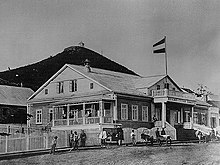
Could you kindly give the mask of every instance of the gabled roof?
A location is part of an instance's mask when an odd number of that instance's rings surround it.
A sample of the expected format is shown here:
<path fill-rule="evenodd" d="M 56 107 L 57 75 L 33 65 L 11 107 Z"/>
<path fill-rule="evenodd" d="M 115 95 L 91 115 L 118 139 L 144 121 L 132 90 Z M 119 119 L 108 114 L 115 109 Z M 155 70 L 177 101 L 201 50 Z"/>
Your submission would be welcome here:
<path fill-rule="evenodd" d="M 140 78 L 140 76 L 129 74 L 100 69 L 96 68 L 91 68 L 91 72 L 87 72 L 85 67 L 83 66 L 68 64 L 66 64 L 44 84 L 27 100 L 31 100 L 33 98 L 46 86 L 55 78 L 61 73 L 68 67 L 78 73 L 94 82 L 98 84 L 107 90 L 112 92 L 124 94 L 128 94 L 142 96 L 147 96 L 142 92 L 138 91 L 136 88 L 133 80 L 139 78 Z"/>
<path fill-rule="evenodd" d="M 103 86 L 107 89 L 116 93 L 131 94 L 136 95 L 140 95 L 147 96 L 140 92 L 136 89 L 134 82 L 132 81 L 135 79 L 137 79 L 141 77 L 139 76 L 123 73 L 106 70 L 94 68 L 91 68 L 91 72 L 88 72 L 86 71 L 84 66 L 72 65 L 68 64 L 68 66 L 79 73 L 83 74 L 83 75 L 99 84 Z"/>
<path fill-rule="evenodd" d="M 135 85 L 137 89 L 149 88 L 157 83 L 161 80 L 165 78 L 167 78 L 181 91 L 183 90 L 169 77 L 171 76 L 165 75 L 157 75 L 157 76 L 141 77 L 137 79 L 134 80 Z"/>
<path fill-rule="evenodd" d="M 27 102 L 27 100 L 34 92 L 33 90 L 29 88 L 17 87 L 12 86 L 0 85 L 0 104 L 7 105 L 25 106 L 26 106 Z"/>

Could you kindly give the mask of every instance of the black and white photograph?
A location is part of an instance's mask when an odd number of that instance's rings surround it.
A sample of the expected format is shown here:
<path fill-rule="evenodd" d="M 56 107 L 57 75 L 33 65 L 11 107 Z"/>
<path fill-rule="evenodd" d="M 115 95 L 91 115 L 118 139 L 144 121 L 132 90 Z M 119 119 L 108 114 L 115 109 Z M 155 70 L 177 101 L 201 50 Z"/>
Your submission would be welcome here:
<path fill-rule="evenodd" d="M 0 165 L 220 165 L 220 0 L 214 0 L 0 0 L 0 147 Z"/>

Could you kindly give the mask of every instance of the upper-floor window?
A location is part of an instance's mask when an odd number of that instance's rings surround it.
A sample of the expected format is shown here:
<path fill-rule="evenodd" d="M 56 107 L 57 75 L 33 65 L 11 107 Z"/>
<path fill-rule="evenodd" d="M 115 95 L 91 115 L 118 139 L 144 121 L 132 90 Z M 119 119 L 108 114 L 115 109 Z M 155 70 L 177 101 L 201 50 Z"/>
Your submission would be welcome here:
<path fill-rule="evenodd" d="M 37 111 L 36 109 L 36 124 L 42 124 L 42 109 L 38 109 Z"/>
<path fill-rule="evenodd" d="M 157 90 L 160 90 L 160 85 L 158 85 L 156 86 Z"/>
<path fill-rule="evenodd" d="M 121 119 L 124 120 L 128 119 L 128 105 L 126 104 L 121 104 Z"/>
<path fill-rule="evenodd" d="M 132 105 L 132 120 L 138 120 L 138 106 L 136 105 Z"/>
<path fill-rule="evenodd" d="M 48 89 L 45 89 L 45 95 L 49 94 L 48 93 Z"/>
<path fill-rule="evenodd" d="M 93 89 L 94 88 L 94 84 L 92 83 L 90 83 L 90 89 Z"/>
<path fill-rule="evenodd" d="M 142 121 L 148 121 L 148 106 L 142 106 Z"/>
<path fill-rule="evenodd" d="M 169 89 L 169 83 L 165 83 L 164 86 L 165 89 Z"/>
<path fill-rule="evenodd" d="M 62 81 L 63 82 L 58 82 L 57 85 L 57 93 L 64 93 L 64 82 Z"/>
<path fill-rule="evenodd" d="M 72 80 L 69 82 L 69 86 L 70 92 L 74 92 L 77 91 L 77 80 L 75 79 L 76 80 Z"/>

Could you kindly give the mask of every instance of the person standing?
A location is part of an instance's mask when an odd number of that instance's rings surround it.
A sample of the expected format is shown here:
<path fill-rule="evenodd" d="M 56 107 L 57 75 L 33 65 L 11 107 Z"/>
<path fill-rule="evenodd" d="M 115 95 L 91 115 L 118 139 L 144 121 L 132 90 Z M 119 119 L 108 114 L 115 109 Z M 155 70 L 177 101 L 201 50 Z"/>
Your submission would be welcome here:
<path fill-rule="evenodd" d="M 86 138 L 87 138 L 85 133 L 84 130 L 81 130 L 80 138 L 81 146 L 84 147 L 85 147 Z"/>
<path fill-rule="evenodd" d="M 51 147 L 50 154 L 55 154 L 55 153 L 57 142 L 58 137 L 56 136 L 55 135 L 52 141 Z"/>
<path fill-rule="evenodd" d="M 134 132 L 134 130 L 132 130 L 131 134 L 131 138 L 133 146 L 137 145 L 136 144 L 136 140 L 135 136 L 136 136 Z"/>
<path fill-rule="evenodd" d="M 122 128 L 117 128 L 117 133 L 118 143 L 119 147 L 122 143 L 122 140 L 124 140 L 124 136 Z"/>
<path fill-rule="evenodd" d="M 102 130 L 99 135 L 99 139 L 101 139 L 101 149 L 102 147 L 106 147 L 106 146 L 107 132 L 104 130 Z"/>
<path fill-rule="evenodd" d="M 70 138 L 70 147 L 71 149 L 74 145 L 74 135 L 71 129 Z"/>
<path fill-rule="evenodd" d="M 79 138 L 77 132 L 75 131 L 73 135 L 74 135 L 73 138 L 73 145 L 71 149 L 70 148 L 70 152 L 73 150 L 77 149 L 78 151 L 78 144 Z"/>

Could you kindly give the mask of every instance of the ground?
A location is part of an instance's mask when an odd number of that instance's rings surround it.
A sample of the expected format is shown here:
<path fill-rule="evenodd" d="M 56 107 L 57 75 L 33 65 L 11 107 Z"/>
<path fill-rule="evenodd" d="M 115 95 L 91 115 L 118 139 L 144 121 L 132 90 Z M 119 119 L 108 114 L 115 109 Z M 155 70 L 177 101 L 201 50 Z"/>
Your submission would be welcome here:
<path fill-rule="evenodd" d="M 220 165 L 220 143 L 204 143 L 200 144 L 196 143 L 192 143 L 188 144 L 176 144 L 170 147 L 168 146 L 161 146 L 163 147 L 156 146 L 152 147 L 140 146 L 135 147 L 131 146 L 113 147 L 106 149 L 84 150 L 68 152 L 60 152 L 55 155 L 51 155 L 47 154 L 38 156 L 34 156 L 22 158 L 8 160 L 4 160 L 0 161 L 0 165 L 33 165 L 37 164 L 44 165 L 143 165 L 181 165 Z"/>

